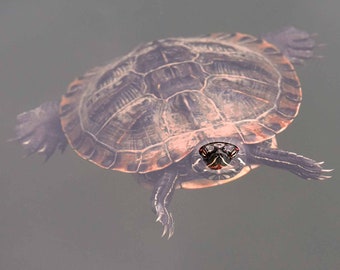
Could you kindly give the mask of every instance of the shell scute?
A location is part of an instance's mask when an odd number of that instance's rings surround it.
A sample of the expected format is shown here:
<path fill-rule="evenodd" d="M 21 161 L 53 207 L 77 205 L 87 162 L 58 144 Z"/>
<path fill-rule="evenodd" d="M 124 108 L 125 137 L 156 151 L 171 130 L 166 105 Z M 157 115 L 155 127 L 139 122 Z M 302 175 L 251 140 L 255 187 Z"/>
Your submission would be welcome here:
<path fill-rule="evenodd" d="M 139 169 L 141 162 L 141 152 L 133 151 L 118 151 L 117 154 L 115 162 L 113 166 L 111 166 L 111 169 L 114 169 L 120 171 L 124 171 L 134 173 L 140 171 Z"/>
<path fill-rule="evenodd" d="M 135 68 L 136 72 L 142 73 L 146 73 L 152 70 L 171 63 L 188 61 L 194 58 L 195 55 L 187 48 L 183 46 L 165 45 L 161 42 L 154 42 L 155 46 L 150 50 L 146 53 L 139 55 L 136 60 Z M 145 48 L 148 49 L 148 47 Z"/>
<path fill-rule="evenodd" d="M 170 66 L 165 66 L 149 73 L 145 76 L 145 80 L 148 90 L 158 98 L 165 99 L 181 91 L 199 89 L 203 87 L 205 78 L 208 75 L 204 73 L 199 65 L 193 62 L 187 62 L 183 63 L 177 63 Z"/>

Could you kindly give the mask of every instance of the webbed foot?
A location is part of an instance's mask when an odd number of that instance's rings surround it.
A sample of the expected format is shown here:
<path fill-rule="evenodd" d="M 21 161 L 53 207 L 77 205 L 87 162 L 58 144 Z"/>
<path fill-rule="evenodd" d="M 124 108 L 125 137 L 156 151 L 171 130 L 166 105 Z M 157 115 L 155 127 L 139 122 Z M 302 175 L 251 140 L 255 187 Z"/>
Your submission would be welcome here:
<path fill-rule="evenodd" d="M 172 215 L 172 214 L 167 208 L 160 204 L 155 205 L 155 209 L 157 217 L 156 222 L 160 222 L 163 226 L 163 230 L 162 237 L 164 237 L 167 233 L 168 235 L 168 240 L 174 233 L 174 221 Z"/>
<path fill-rule="evenodd" d="M 58 148 L 62 152 L 64 151 L 68 143 L 60 124 L 59 113 L 59 102 L 55 101 L 56 102 L 46 102 L 34 109 L 22 113 L 17 116 L 17 123 L 15 129 L 16 137 L 9 140 L 12 141 L 17 141 L 21 143 L 26 151 L 26 157 L 36 152 L 44 154 L 46 155 L 45 162 Z"/>
<path fill-rule="evenodd" d="M 305 60 L 315 57 L 313 51 L 316 46 L 316 41 L 314 40 L 315 34 L 310 34 L 302 30 L 298 29 L 294 27 L 285 27 L 277 31 L 272 32 L 262 35 L 262 38 L 271 43 L 277 46 L 283 54 L 289 58 L 293 64 L 303 64 Z"/>
<path fill-rule="evenodd" d="M 169 204 L 172 198 L 176 185 L 177 176 L 177 172 L 173 172 L 165 172 L 157 182 L 155 185 L 152 196 L 152 206 L 153 210 L 156 214 L 156 222 L 160 222 L 163 226 L 163 230 L 162 237 L 168 234 L 168 240 L 174 233 L 174 220 L 172 214 L 168 209 Z"/>

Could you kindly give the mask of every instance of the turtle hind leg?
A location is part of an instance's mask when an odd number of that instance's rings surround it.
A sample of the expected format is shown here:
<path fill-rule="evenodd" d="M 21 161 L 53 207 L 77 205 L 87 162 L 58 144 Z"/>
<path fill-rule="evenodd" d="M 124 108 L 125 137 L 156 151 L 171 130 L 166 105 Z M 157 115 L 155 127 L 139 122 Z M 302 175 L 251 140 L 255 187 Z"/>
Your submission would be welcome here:
<path fill-rule="evenodd" d="M 47 161 L 57 148 L 62 152 L 64 151 L 68 143 L 60 124 L 59 111 L 59 102 L 55 101 L 53 102 L 46 102 L 34 109 L 20 114 L 17 117 L 17 123 L 15 129 L 16 137 L 9 141 L 17 141 L 21 143 L 26 151 L 28 156 L 34 153 L 40 153 L 46 155 L 45 161 Z"/>
<path fill-rule="evenodd" d="M 313 51 L 316 46 L 316 42 L 314 39 L 314 35 L 298 29 L 294 27 L 285 27 L 277 31 L 268 33 L 261 36 L 264 39 L 270 43 L 274 44 L 286 57 L 288 57 L 293 64 L 303 64 L 305 60 L 315 57 Z"/>
<path fill-rule="evenodd" d="M 274 149 L 268 147 L 264 144 L 249 146 L 251 163 L 258 164 L 262 164 L 273 167 L 287 170 L 304 179 L 311 180 L 323 180 L 331 178 L 331 176 L 327 174 L 334 170 L 322 168 L 323 162 L 319 162 L 295 153 L 279 149 Z"/>

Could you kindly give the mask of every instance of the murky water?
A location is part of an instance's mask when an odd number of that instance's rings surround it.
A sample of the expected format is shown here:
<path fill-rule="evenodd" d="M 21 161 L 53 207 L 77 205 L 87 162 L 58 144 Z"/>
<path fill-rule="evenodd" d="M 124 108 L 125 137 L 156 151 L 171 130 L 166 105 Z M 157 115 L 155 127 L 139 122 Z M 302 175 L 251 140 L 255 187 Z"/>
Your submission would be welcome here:
<path fill-rule="evenodd" d="M 298 69 L 304 93 L 304 98 L 299 116 L 287 130 L 278 136 L 280 147 L 302 153 L 317 160 L 324 160 L 329 168 L 339 169 L 339 100 L 340 20 L 338 14 L 340 2 L 334 0 L 268 1 L 198 1 L 190 0 L 110 1 L 106 0 L 90 1 L 65 1 L 12 0 L 0 2 L 0 119 L 1 123 L 0 138 L 0 269 L 83 269 L 260 269 L 340 269 L 340 176 L 336 169 L 333 179 L 321 183 L 302 180 L 290 173 L 263 166 L 240 180 L 217 188 L 177 192 L 171 205 L 176 221 L 175 235 L 169 241 L 160 238 L 161 228 L 150 209 L 149 191 L 141 188 L 130 175 L 103 170 L 81 159 L 69 149 L 63 155 L 57 154 L 44 164 L 41 157 L 22 158 L 22 149 L 16 144 L 6 142 L 13 134 L 16 114 L 34 107 L 45 101 L 60 98 L 70 80 L 91 68 L 123 54 L 142 42 L 170 36 L 189 36 L 222 31 L 229 32 L 240 31 L 256 35 L 287 25 L 293 25 L 319 34 L 318 40 L 328 45 L 319 50 L 323 59 L 311 61 Z"/>

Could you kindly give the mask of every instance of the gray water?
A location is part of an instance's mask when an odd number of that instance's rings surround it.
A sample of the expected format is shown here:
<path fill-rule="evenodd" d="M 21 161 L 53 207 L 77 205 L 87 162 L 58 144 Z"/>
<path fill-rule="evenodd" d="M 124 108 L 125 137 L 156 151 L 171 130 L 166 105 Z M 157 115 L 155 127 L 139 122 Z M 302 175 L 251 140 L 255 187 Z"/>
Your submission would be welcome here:
<path fill-rule="evenodd" d="M 250 1 L 142 0 L 113 1 L 109 0 L 43 0 L 1 0 L 0 8 L 0 197 L 0 270 L 70 269 L 74 270 L 141 269 L 196 269 L 238 269 L 242 270 L 267 269 L 311 270 L 340 269 L 340 179 L 339 175 L 340 55 L 340 2 L 336 0 L 255 0 Z M 46 163 L 38 156 L 22 159 L 23 152 L 20 146 L 6 141 L 12 136 L 16 115 L 45 101 L 60 98 L 70 80 L 91 68 L 123 54 L 142 42 L 170 36 L 189 36 L 215 32 L 242 32 L 256 34 L 273 30 L 286 25 L 292 25 L 319 34 L 318 41 L 328 45 L 320 50 L 324 59 L 312 61 L 298 69 L 304 92 L 304 100 L 298 117 L 288 129 L 278 136 L 281 147 L 304 154 L 317 160 L 325 160 L 328 168 L 336 168 L 332 180 L 320 182 L 302 180 L 287 172 L 262 166 L 236 182 L 215 188 L 177 192 L 171 205 L 176 221 L 175 235 L 168 241 L 160 237 L 162 229 L 150 209 L 149 191 L 141 188 L 130 175 L 103 170 L 81 159 L 69 149 L 62 155 L 56 154 Z"/>

